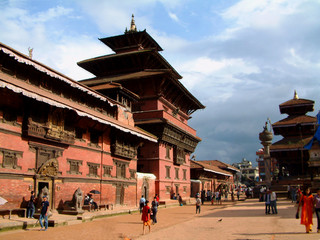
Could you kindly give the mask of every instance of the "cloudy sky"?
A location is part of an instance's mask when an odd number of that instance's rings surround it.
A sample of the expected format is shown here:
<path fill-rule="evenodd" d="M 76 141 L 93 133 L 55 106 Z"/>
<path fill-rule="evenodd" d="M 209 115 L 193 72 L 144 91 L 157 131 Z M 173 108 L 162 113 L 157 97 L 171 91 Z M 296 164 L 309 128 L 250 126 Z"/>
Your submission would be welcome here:
<path fill-rule="evenodd" d="M 161 53 L 183 77 L 182 84 L 205 105 L 207 109 L 194 112 L 189 124 L 197 130 L 197 135 L 203 139 L 195 153 L 197 160 L 206 160 L 217 159 L 228 163 L 239 162 L 243 157 L 255 162 L 255 152 L 261 147 L 258 137 L 268 117 L 274 122 L 286 117 L 279 112 L 279 104 L 293 98 L 295 89 L 300 97 L 316 101 L 315 112 L 309 114 L 315 116 L 320 109 L 319 103 L 320 77 L 320 0 L 159 0 L 4 0 L 0 0 L 0 41 L 26 54 L 29 46 L 34 48 L 33 58 L 76 80 L 91 77 L 89 73 L 77 66 L 76 62 L 89 58 L 113 53 L 97 39 L 122 34 L 126 28 L 130 26 L 131 14 L 134 14 L 138 30 L 146 30 L 159 44 L 165 50 Z"/>

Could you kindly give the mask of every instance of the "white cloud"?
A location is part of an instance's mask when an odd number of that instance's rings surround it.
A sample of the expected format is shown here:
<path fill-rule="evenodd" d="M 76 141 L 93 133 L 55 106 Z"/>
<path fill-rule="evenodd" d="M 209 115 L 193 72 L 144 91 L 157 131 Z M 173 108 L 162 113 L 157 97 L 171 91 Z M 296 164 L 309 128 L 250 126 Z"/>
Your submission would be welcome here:
<path fill-rule="evenodd" d="M 233 34 L 237 32 L 242 29 L 248 28 L 257 29 L 262 29 L 266 30 L 271 29 L 276 31 L 286 19 L 288 16 L 293 15 L 300 12 L 300 6 L 309 0 L 261 0 L 257 1 L 247 0 L 242 0 L 237 3 L 220 14 L 227 21 L 231 21 L 235 24 L 231 24 L 229 28 L 226 29 L 223 34 L 219 37 L 223 39 L 227 39 L 233 36 Z"/>
<path fill-rule="evenodd" d="M 179 24 L 180 21 L 176 14 L 175 14 L 171 12 L 168 13 L 168 14 L 170 18 L 176 22 L 178 22 Z"/>

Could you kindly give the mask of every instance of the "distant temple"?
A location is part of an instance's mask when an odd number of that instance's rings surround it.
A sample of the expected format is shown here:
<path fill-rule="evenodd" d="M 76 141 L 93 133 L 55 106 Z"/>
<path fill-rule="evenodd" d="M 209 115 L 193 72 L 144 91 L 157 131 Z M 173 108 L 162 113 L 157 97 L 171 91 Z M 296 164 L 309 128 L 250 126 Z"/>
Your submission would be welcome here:
<path fill-rule="evenodd" d="M 274 135 L 281 135 L 283 138 L 279 141 L 272 144 L 270 148 L 270 153 L 271 157 L 276 159 L 279 167 L 278 172 L 278 180 L 282 180 L 289 179 L 293 181 L 298 179 L 303 180 L 311 180 L 313 173 L 310 167 L 309 168 L 310 158 L 309 150 L 303 147 L 312 139 L 315 132 L 317 119 L 314 117 L 306 115 L 306 113 L 314 111 L 314 101 L 299 98 L 295 90 L 294 98 L 279 105 L 281 115 L 282 114 L 287 114 L 289 116 L 277 122 L 272 124 Z"/>
<path fill-rule="evenodd" d="M 139 149 L 137 163 L 137 172 L 142 173 L 151 173 L 156 176 L 155 185 L 155 191 L 162 200 L 169 199 L 172 193 L 179 194 L 183 197 L 190 197 L 190 155 L 194 152 L 197 145 L 201 140 L 196 134 L 195 130 L 187 125 L 192 113 L 205 107 L 180 83 L 181 75 L 158 53 L 163 50 L 158 44 L 146 31 L 137 31 L 133 17 L 132 18 L 130 30 L 126 30 L 124 34 L 100 39 L 105 44 L 112 49 L 115 53 L 78 62 L 79 66 L 94 74 L 96 77 L 80 81 L 83 84 L 109 97 L 123 105 L 128 111 L 132 111 L 135 126 L 154 135 L 158 138 L 158 142 L 145 142 Z M 149 195 L 148 185 L 144 184 L 142 188 L 145 195 Z"/>

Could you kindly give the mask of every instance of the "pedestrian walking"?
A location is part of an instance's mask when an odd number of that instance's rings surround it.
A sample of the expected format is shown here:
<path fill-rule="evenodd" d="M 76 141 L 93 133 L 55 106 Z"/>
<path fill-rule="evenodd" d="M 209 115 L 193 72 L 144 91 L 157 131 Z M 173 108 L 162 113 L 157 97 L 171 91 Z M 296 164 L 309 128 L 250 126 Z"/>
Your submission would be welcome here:
<path fill-rule="evenodd" d="M 201 200 L 199 196 L 200 195 L 197 195 L 196 202 L 196 214 L 199 212 L 200 215 L 201 205 Z"/>
<path fill-rule="evenodd" d="M 315 211 L 317 218 L 317 233 L 320 233 L 320 188 L 319 190 L 318 188 L 317 193 L 314 198 Z"/>
<path fill-rule="evenodd" d="M 27 218 L 34 218 L 33 215 L 34 217 L 35 207 L 34 203 L 35 199 L 35 196 L 34 191 L 31 191 L 31 194 L 30 199 L 28 203 L 27 214 Z"/>
<path fill-rule="evenodd" d="M 151 206 L 152 216 L 153 224 L 157 223 L 157 216 L 158 208 L 159 204 L 157 200 L 157 197 L 154 197 L 154 201 L 153 199 Z"/>
<path fill-rule="evenodd" d="M 240 194 L 240 190 L 238 188 L 237 193 L 237 198 L 239 202 Z"/>
<path fill-rule="evenodd" d="M 299 214 L 300 207 L 302 208 L 301 211 L 301 224 L 306 226 L 306 233 L 308 233 L 313 230 L 312 229 L 313 222 L 312 219 L 314 204 L 314 200 L 309 187 L 306 187 L 302 194 L 301 198 L 300 199 L 297 211 L 297 214 Z"/>
<path fill-rule="evenodd" d="M 277 197 L 275 192 L 271 190 L 270 191 L 270 205 L 272 212 L 272 214 L 278 214 L 277 207 Z"/>
<path fill-rule="evenodd" d="M 181 196 L 181 195 L 178 194 L 178 199 L 180 207 L 181 206 L 183 206 L 183 200 Z"/>
<path fill-rule="evenodd" d="M 41 203 L 41 211 L 40 215 L 39 220 L 41 227 L 40 231 L 46 231 L 48 227 L 48 218 L 49 204 L 47 196 L 43 196 L 43 201 Z M 43 227 L 43 222 L 41 221 L 44 221 L 44 225 Z M 42 228 L 45 227 L 45 229 Z"/>
<path fill-rule="evenodd" d="M 150 213 L 149 201 L 147 199 L 145 202 L 145 205 L 142 210 L 142 215 L 141 219 L 143 222 L 143 234 L 145 234 L 145 226 L 148 226 L 149 230 L 150 233 L 151 229 L 151 220 L 150 215 L 151 211 Z"/>
<path fill-rule="evenodd" d="M 142 212 L 144 205 L 145 207 L 146 198 L 145 200 L 144 195 L 142 195 L 139 202 L 140 215 Z"/>

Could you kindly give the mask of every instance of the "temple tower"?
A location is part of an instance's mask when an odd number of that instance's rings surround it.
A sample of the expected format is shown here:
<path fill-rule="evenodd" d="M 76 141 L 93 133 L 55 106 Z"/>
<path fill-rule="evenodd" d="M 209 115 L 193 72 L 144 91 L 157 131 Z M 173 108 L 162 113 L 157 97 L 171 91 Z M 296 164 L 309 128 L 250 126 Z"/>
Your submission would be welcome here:
<path fill-rule="evenodd" d="M 156 191 L 162 200 L 169 199 L 172 193 L 179 194 L 185 197 L 190 197 L 190 156 L 201 139 L 196 135 L 196 131 L 188 125 L 188 121 L 194 111 L 205 108 L 180 82 L 181 76 L 161 55 L 162 47 L 145 31 L 138 32 L 132 15 L 130 30 L 126 30 L 125 34 L 99 39 L 116 53 L 86 60 L 79 62 L 78 65 L 97 76 L 80 82 L 118 101 L 117 95 L 110 95 L 117 83 L 117 88 L 122 90 L 123 95 L 132 98 L 128 111 L 132 111 L 135 125 L 155 135 L 158 139 L 158 143 L 146 144 L 139 148 L 138 163 L 138 172 L 145 173 L 153 173 L 156 177 Z"/>
<path fill-rule="evenodd" d="M 290 177 L 291 178 L 298 178 L 303 179 L 309 174 L 308 170 L 309 152 L 304 147 L 310 140 L 313 136 L 315 132 L 317 118 L 305 114 L 308 112 L 314 111 L 314 101 L 299 98 L 295 90 L 293 99 L 285 102 L 279 105 L 281 115 L 282 114 L 287 114 L 289 116 L 277 122 L 272 125 L 274 134 L 284 137 L 279 141 L 272 144 L 270 148 L 270 155 L 278 160 L 279 168 L 279 179 Z"/>

